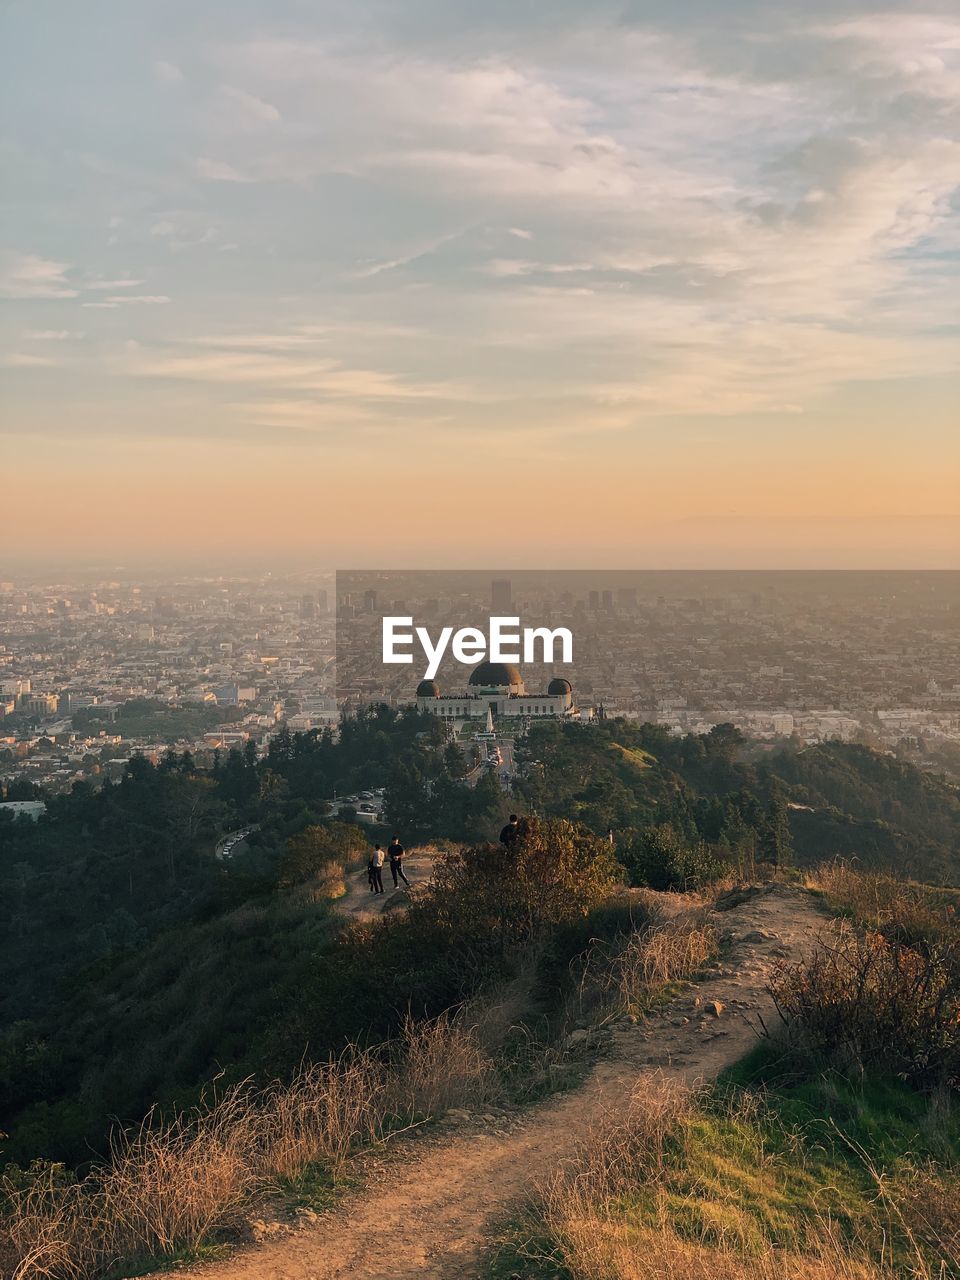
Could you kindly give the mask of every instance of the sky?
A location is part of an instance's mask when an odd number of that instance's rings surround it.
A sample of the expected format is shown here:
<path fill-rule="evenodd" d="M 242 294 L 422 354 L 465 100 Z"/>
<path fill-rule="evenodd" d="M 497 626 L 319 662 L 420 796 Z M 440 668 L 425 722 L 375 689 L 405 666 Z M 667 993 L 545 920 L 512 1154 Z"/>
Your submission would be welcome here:
<path fill-rule="evenodd" d="M 287 556 L 328 565 L 960 567 L 960 12 L 955 4 L 744 0 L 391 0 L 85 0 L 7 0 L 0 9 L 3 208 L 0 226 L 0 550 L 9 558 Z"/>

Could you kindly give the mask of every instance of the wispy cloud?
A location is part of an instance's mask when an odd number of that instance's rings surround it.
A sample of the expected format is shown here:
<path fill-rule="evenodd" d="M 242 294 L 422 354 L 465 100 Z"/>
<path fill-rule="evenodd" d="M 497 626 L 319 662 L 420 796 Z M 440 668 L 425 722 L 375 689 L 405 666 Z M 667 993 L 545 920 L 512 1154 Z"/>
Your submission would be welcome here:
<path fill-rule="evenodd" d="M 82 302 L 82 307 L 90 309 L 113 309 L 124 306 L 154 306 L 168 304 L 171 300 L 167 295 L 130 295 L 124 294 L 109 297 L 103 301 L 91 302 Z"/>
<path fill-rule="evenodd" d="M 167 60 L 157 59 L 153 65 L 154 75 L 161 84 L 177 84 L 183 81 L 183 73 L 179 67 Z"/>
<path fill-rule="evenodd" d="M 77 290 L 69 280 L 70 265 L 29 253 L 7 252 L 0 254 L 0 296 L 10 299 L 50 299 L 71 298 L 77 296 Z"/>
<path fill-rule="evenodd" d="M 223 161 L 207 157 L 198 157 L 194 163 L 194 170 L 198 177 L 209 181 L 239 183 L 252 181 L 232 165 Z"/>
<path fill-rule="evenodd" d="M 121 289 L 131 289 L 143 285 L 144 279 L 126 278 L 119 279 L 86 281 L 84 285 L 84 289 L 96 291 L 115 291 Z"/>
<path fill-rule="evenodd" d="M 0 366 L 15 369 L 20 368 L 53 367 L 60 363 L 56 358 L 20 352 L 14 352 L 0 356 Z"/>
<path fill-rule="evenodd" d="M 258 96 L 235 87 L 226 85 L 221 87 L 220 93 L 235 124 L 238 119 L 256 123 L 276 124 L 281 121 L 281 113 L 273 104 Z"/>

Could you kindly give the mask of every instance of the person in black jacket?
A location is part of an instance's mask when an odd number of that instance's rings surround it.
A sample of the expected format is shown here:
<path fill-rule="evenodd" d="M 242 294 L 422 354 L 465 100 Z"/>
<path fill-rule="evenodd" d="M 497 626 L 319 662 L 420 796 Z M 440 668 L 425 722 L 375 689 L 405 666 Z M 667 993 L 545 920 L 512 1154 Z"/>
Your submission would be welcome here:
<path fill-rule="evenodd" d="M 410 885 L 403 871 L 402 863 L 405 850 L 399 840 L 399 836 L 395 834 L 392 839 L 387 851 L 389 858 L 391 872 L 395 889 L 399 888 L 399 879 L 406 885 Z"/>
<path fill-rule="evenodd" d="M 501 830 L 499 839 L 501 844 L 508 848 L 512 846 L 518 838 L 520 833 L 518 816 L 515 814 L 511 814 L 508 822 Z"/>

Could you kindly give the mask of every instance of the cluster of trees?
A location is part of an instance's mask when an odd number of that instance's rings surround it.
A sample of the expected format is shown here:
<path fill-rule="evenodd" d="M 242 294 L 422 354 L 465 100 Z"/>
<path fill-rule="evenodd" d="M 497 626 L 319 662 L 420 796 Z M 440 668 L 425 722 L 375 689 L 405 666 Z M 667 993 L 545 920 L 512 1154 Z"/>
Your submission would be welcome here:
<path fill-rule="evenodd" d="M 661 727 L 614 720 L 595 726 L 548 724 L 535 726 L 523 742 L 520 790 L 528 807 L 542 813 L 577 819 L 597 831 L 612 830 L 637 878 L 648 878 L 666 863 L 676 866 L 668 880 L 688 883 L 711 873 L 713 863 L 747 867 L 752 861 L 811 864 L 833 856 L 856 857 L 868 865 L 910 869 L 910 874 L 936 883 L 960 881 L 960 795 L 954 785 L 904 762 L 857 745 L 830 743 L 808 748 L 787 747 L 774 752 L 750 743 L 731 725 L 720 725 L 704 735 L 673 736 Z"/>
<path fill-rule="evenodd" d="M 94 734 L 103 730 L 116 732 L 121 730 L 125 737 L 147 737 L 170 743 L 198 737 L 203 733 L 225 724 L 236 722 L 242 718 L 243 713 L 239 708 L 198 703 L 172 707 L 158 699 L 138 698 L 128 700 L 117 707 L 107 710 L 97 705 L 77 710 L 71 718 L 72 726 L 79 731 Z"/>

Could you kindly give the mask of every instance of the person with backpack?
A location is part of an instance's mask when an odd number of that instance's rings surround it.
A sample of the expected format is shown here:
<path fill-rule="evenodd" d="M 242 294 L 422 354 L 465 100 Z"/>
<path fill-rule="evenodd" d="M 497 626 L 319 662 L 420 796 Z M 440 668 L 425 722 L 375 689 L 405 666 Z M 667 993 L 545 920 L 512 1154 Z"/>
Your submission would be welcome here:
<path fill-rule="evenodd" d="M 400 880 L 409 887 L 409 882 L 404 873 L 402 863 L 405 850 L 399 840 L 399 836 L 395 834 L 388 848 L 388 854 L 394 889 L 398 889 Z"/>
<path fill-rule="evenodd" d="M 372 888 L 375 894 L 382 894 L 385 892 L 383 884 L 382 871 L 385 858 L 384 852 L 381 846 L 377 843 L 371 856 L 373 884 Z"/>

